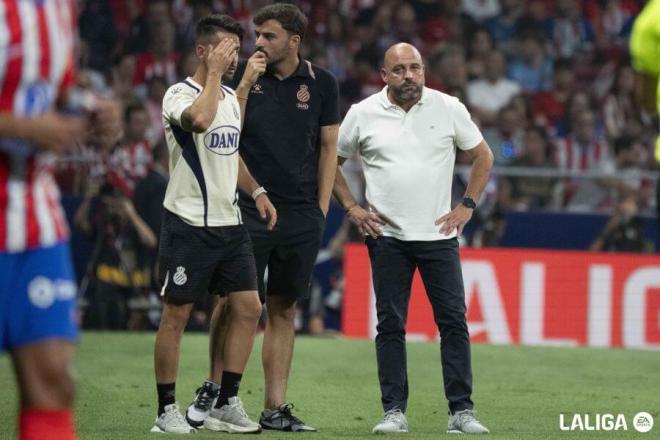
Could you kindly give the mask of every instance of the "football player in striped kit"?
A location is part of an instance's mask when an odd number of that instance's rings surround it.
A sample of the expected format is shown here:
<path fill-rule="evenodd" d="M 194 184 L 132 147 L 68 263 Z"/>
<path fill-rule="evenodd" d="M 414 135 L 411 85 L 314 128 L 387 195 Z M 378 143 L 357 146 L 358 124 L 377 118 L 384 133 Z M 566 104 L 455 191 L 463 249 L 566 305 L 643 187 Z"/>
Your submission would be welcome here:
<path fill-rule="evenodd" d="M 13 361 L 19 387 L 21 404 L 19 430 L 20 440 L 76 439 L 72 412 L 74 385 L 71 372 L 74 346 L 78 336 L 75 305 L 76 287 L 69 254 L 67 225 L 50 167 L 56 154 L 72 147 L 89 134 L 90 122 L 94 118 L 94 133 L 105 136 L 120 132 L 119 110 L 113 102 L 87 96 L 85 108 L 94 112 L 76 116 L 60 113 L 61 104 L 66 102 L 75 79 L 74 42 L 77 18 L 72 0 L 46 0 L 36 1 L 0 0 L 0 346 L 0 352 L 8 351 Z"/>

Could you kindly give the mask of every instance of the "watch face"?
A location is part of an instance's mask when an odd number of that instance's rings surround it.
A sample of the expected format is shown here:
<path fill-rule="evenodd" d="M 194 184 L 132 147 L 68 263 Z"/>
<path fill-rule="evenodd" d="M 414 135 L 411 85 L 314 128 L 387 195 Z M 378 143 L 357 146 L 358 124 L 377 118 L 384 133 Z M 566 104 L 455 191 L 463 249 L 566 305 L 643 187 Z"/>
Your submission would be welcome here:
<path fill-rule="evenodd" d="M 469 208 L 474 209 L 476 206 L 476 204 L 473 199 L 469 198 L 470 197 L 465 197 L 462 202 L 463 205 Z"/>

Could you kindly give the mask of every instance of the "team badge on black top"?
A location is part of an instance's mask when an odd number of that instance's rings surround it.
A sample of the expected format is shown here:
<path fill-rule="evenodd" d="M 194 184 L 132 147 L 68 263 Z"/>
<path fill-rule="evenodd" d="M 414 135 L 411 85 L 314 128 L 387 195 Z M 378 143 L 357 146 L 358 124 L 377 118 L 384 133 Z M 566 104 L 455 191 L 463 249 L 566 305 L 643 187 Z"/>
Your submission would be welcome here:
<path fill-rule="evenodd" d="M 297 104 L 297 107 L 302 110 L 306 110 L 310 107 L 307 103 L 309 100 L 311 95 L 308 89 L 308 86 L 303 84 L 304 85 L 300 85 L 300 88 L 297 93 L 296 96 L 299 101 Z"/>

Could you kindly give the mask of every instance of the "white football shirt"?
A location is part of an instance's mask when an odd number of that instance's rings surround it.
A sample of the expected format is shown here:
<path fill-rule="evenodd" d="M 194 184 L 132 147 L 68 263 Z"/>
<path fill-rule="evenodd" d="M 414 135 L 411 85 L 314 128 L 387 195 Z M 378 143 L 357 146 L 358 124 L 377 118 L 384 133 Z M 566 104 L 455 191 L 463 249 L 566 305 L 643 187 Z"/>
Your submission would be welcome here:
<path fill-rule="evenodd" d="M 389 101 L 386 86 L 382 91 L 367 98 L 351 107 L 340 127 L 338 147 L 338 155 L 347 159 L 357 153 L 362 160 L 366 184 L 366 199 L 372 209 L 380 214 L 387 223 L 383 229 L 383 235 L 406 241 L 428 241 L 456 237 L 456 231 L 448 235 L 439 234 L 440 227 L 434 224 L 435 220 L 451 211 L 451 191 L 456 149 L 468 150 L 477 147 L 483 138 L 464 105 L 456 98 L 429 88 L 424 87 L 420 101 L 407 112 Z"/>
<path fill-rule="evenodd" d="M 237 225 L 242 223 L 239 209 L 237 205 L 237 186 L 239 157 L 238 152 L 241 122 L 239 105 L 233 90 L 223 85 L 224 98 L 220 101 L 215 118 L 205 133 L 197 133 L 186 131 L 182 128 L 181 117 L 184 110 L 190 106 L 202 91 L 202 86 L 189 78 L 168 88 L 163 100 L 163 121 L 166 140 L 170 154 L 169 167 L 170 175 L 163 206 L 189 224 L 195 226 L 220 226 Z"/>

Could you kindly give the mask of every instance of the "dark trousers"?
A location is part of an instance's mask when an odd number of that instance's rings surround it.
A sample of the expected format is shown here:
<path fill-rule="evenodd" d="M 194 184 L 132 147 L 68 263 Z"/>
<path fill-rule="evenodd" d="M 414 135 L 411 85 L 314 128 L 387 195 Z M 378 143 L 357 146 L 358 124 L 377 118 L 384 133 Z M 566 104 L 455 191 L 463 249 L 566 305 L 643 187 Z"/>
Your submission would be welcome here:
<path fill-rule="evenodd" d="M 412 281 L 415 269 L 419 269 L 440 333 L 441 360 L 445 393 L 451 413 L 474 407 L 471 400 L 472 382 L 470 344 L 467 326 L 465 298 L 457 239 L 431 241 L 403 241 L 390 237 L 380 237 L 376 240 L 369 237 L 366 241 L 370 254 L 378 320 L 376 341 L 377 361 L 382 403 L 385 411 L 397 408 L 405 412 L 408 398 L 407 360 L 405 342 L 405 329 Z"/>

